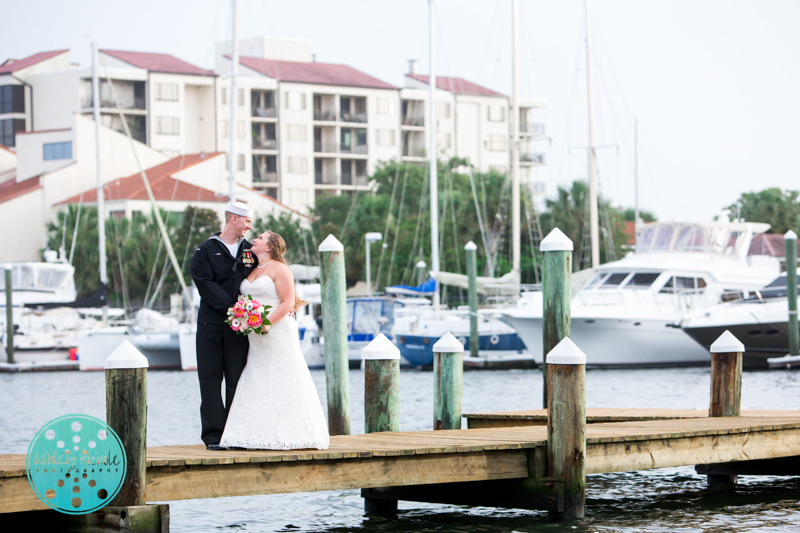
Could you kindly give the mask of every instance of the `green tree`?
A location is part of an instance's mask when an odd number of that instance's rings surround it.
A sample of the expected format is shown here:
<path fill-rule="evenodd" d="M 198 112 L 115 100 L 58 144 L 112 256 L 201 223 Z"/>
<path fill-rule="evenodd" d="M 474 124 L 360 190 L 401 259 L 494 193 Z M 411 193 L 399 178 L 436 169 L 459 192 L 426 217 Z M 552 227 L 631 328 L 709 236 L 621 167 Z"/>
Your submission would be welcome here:
<path fill-rule="evenodd" d="M 288 264 L 297 264 L 316 265 L 318 261 L 315 247 L 309 231 L 303 228 L 299 217 L 283 212 L 276 216 L 270 214 L 265 217 L 257 216 L 252 225 L 252 234 L 253 238 L 268 230 L 278 234 L 283 238 L 286 244 L 286 251 L 285 258 Z"/>
<path fill-rule="evenodd" d="M 622 220 L 629 222 L 635 222 L 635 208 L 628 208 L 621 211 Z M 640 210 L 639 217 L 645 222 L 652 222 L 656 221 L 656 217 L 652 213 L 645 211 Z"/>
<path fill-rule="evenodd" d="M 60 250 L 63 244 L 65 259 L 70 261 L 75 270 L 74 279 L 79 298 L 87 296 L 93 292 L 100 286 L 99 265 L 99 246 L 97 208 L 73 205 L 68 205 L 67 209 L 59 211 L 54 222 L 48 222 L 47 227 L 48 234 L 47 243 L 47 248 L 53 250 Z M 76 222 L 78 227 L 77 233 L 75 232 Z M 73 247 L 73 236 L 75 240 Z"/>
<path fill-rule="evenodd" d="M 732 214 L 751 222 L 763 222 L 771 224 L 770 233 L 785 233 L 791 229 L 797 232 L 800 227 L 800 203 L 799 199 L 800 191 L 792 190 L 783 191 L 779 188 L 769 188 L 758 192 L 742 193 L 739 199 L 727 208 Z"/>

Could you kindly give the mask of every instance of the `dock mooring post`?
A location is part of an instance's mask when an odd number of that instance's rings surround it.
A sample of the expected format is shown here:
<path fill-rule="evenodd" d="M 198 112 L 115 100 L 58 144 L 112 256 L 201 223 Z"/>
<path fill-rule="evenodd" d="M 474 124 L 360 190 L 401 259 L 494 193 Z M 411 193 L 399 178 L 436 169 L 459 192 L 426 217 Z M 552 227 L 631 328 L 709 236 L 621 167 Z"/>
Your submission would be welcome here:
<path fill-rule="evenodd" d="M 6 310 L 6 334 L 5 332 L 7 364 L 14 364 L 14 334 L 13 311 L 13 302 L 12 269 L 11 265 L 5 265 L 4 270 L 4 275 Z"/>
<path fill-rule="evenodd" d="M 784 235 L 785 243 L 785 248 L 787 283 L 788 317 L 788 325 L 789 355 L 792 356 L 800 355 L 800 332 L 798 329 L 798 315 L 797 300 L 798 296 L 797 285 L 797 236 L 794 231 L 790 230 Z"/>
<path fill-rule="evenodd" d="M 478 357 L 479 351 L 478 316 L 477 271 L 477 246 L 473 241 L 469 241 L 465 246 L 468 281 L 468 299 L 470 318 L 470 357 Z"/>
<path fill-rule="evenodd" d="M 741 410 L 742 364 L 744 345 L 727 329 L 710 347 L 711 357 L 711 393 L 709 413 L 709 417 L 725 417 L 740 416 Z M 708 480 L 709 486 L 720 488 L 736 485 L 739 476 L 722 474 L 708 474 Z"/>
<path fill-rule="evenodd" d="M 330 234 L 319 246 L 320 258 L 321 295 L 323 326 L 329 434 L 334 435 L 350 435 L 349 366 L 347 335 L 346 284 L 344 251 L 343 244 Z"/>
<path fill-rule="evenodd" d="M 548 476 L 564 479 L 564 507 L 562 512 L 550 511 L 551 518 L 558 520 L 571 520 L 584 518 L 585 511 L 586 467 L 586 449 L 585 372 L 586 356 L 567 336 L 547 356 L 546 372 L 549 382 L 548 393 L 547 454 Z"/>
<path fill-rule="evenodd" d="M 448 331 L 433 346 L 434 359 L 433 363 L 434 383 L 434 430 L 461 429 L 462 419 L 463 350 L 463 345 Z"/>
<path fill-rule="evenodd" d="M 384 334 L 380 334 L 361 351 L 364 362 L 365 396 L 364 400 L 365 418 L 365 433 L 384 432 L 399 432 L 400 404 L 400 377 L 399 373 L 400 351 Z M 396 511 L 398 507 L 397 499 L 372 498 L 364 496 L 365 513 L 382 513 Z"/>
<path fill-rule="evenodd" d="M 571 306 L 571 279 L 573 243 L 560 229 L 554 228 L 541 242 L 540 249 L 544 252 L 543 273 L 543 407 L 548 408 L 548 373 L 546 369 L 548 355 L 562 340 L 570 336 Z"/>
<path fill-rule="evenodd" d="M 169 505 L 146 505 L 146 438 L 147 416 L 147 376 L 148 360 L 129 341 L 124 340 L 105 361 L 106 387 L 106 414 L 108 426 L 118 435 L 125 449 L 127 461 L 126 475 L 119 492 L 108 507 L 103 509 L 105 521 L 127 526 L 125 531 L 148 532 L 165 532 L 169 530 Z"/>

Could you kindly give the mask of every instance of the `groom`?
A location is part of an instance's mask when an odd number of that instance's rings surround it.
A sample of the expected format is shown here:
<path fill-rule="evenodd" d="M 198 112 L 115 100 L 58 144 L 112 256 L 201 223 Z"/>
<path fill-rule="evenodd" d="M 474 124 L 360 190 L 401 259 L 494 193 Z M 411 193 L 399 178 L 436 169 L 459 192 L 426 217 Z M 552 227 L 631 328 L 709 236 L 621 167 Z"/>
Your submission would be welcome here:
<path fill-rule="evenodd" d="M 239 378 L 247 360 L 249 345 L 247 336 L 237 335 L 225 322 L 228 308 L 232 307 L 238 299 L 240 285 L 256 264 L 250 252 L 251 244 L 243 238 L 250 229 L 254 211 L 242 202 L 227 203 L 224 230 L 213 235 L 196 250 L 191 263 L 191 274 L 201 297 L 196 338 L 197 367 L 201 396 L 201 409 L 202 439 L 208 450 L 223 450 L 219 444 Z M 224 375 L 226 386 L 226 400 L 224 406 L 221 397 L 221 386 Z"/>

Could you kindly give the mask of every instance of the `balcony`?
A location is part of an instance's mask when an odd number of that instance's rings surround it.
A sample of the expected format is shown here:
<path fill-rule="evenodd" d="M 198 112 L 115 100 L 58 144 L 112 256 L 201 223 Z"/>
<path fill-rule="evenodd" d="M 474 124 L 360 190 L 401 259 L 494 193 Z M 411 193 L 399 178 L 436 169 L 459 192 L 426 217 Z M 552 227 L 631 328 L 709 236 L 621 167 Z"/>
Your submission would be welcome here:
<path fill-rule="evenodd" d="M 314 121 L 318 121 L 335 122 L 336 120 L 336 113 L 333 111 L 324 111 L 315 109 L 314 114 Z"/>
<path fill-rule="evenodd" d="M 277 118 L 277 108 L 273 107 L 267 108 L 257 107 L 252 108 L 252 117 L 257 118 Z"/>
<path fill-rule="evenodd" d="M 256 90 L 251 90 L 251 116 L 255 118 L 277 118 L 277 109 L 274 91 Z"/>
<path fill-rule="evenodd" d="M 317 172 L 315 174 L 315 184 L 318 185 L 336 187 L 340 186 L 345 187 L 364 187 L 368 186 L 368 177 L 365 175 L 341 174 L 332 174 Z"/>
<path fill-rule="evenodd" d="M 366 97 L 344 97 L 340 97 L 340 119 L 342 122 L 355 123 L 367 123 L 367 114 Z"/>
<path fill-rule="evenodd" d="M 342 174 L 341 177 L 341 182 L 340 182 L 342 186 L 367 186 L 367 175 L 358 175 L 354 176 L 353 174 Z"/>
<path fill-rule="evenodd" d="M 257 150 L 278 150 L 278 143 L 277 139 L 253 138 L 252 149 Z"/>
<path fill-rule="evenodd" d="M 320 185 L 337 185 L 339 181 L 339 175 L 322 172 L 315 172 L 315 184 Z"/>
<path fill-rule="evenodd" d="M 327 141 L 315 140 L 314 147 L 314 153 L 338 153 L 338 144 L 334 141 Z"/>
<path fill-rule="evenodd" d="M 520 163 L 541 164 L 545 164 L 545 158 L 544 154 L 540 153 L 520 153 Z"/>
<path fill-rule="evenodd" d="M 147 107 L 145 95 L 145 81 L 112 80 L 114 92 L 106 80 L 99 81 L 99 91 L 100 95 L 99 102 L 101 108 L 110 109 L 117 109 L 117 103 L 114 99 L 115 95 L 119 103 L 119 108 L 125 110 L 131 110 L 146 111 Z M 92 83 L 90 79 L 84 79 L 81 104 L 84 109 L 92 108 L 94 104 L 93 99 Z"/>
<path fill-rule="evenodd" d="M 402 117 L 402 126 L 425 127 L 425 122 L 424 117 Z"/>
<path fill-rule="evenodd" d="M 342 112 L 340 116 L 341 117 L 341 121 L 345 122 L 356 123 L 367 123 L 367 113 L 358 113 L 354 114 Z"/>
<path fill-rule="evenodd" d="M 520 133 L 526 133 L 530 134 L 543 135 L 546 133 L 545 124 L 541 123 L 520 123 Z"/>
<path fill-rule="evenodd" d="M 262 174 L 254 173 L 253 181 L 255 185 L 262 184 L 278 184 L 278 176 L 277 172 L 265 172 Z"/>
<path fill-rule="evenodd" d="M 353 146 L 354 145 L 342 143 L 340 146 L 341 153 L 350 154 L 359 154 L 364 155 L 368 154 L 368 148 L 366 144 L 361 144 Z"/>

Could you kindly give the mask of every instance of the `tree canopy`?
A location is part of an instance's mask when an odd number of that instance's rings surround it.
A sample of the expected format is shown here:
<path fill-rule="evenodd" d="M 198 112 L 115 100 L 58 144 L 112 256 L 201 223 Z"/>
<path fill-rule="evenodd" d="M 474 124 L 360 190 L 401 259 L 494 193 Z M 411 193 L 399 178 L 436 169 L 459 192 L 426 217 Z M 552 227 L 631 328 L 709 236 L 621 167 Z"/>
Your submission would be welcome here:
<path fill-rule="evenodd" d="M 800 227 L 800 191 L 792 190 L 783 191 L 779 188 L 770 188 L 757 192 L 742 193 L 739 199 L 733 204 L 727 207 L 733 215 L 750 222 L 764 222 L 771 224 L 770 233 L 785 233 L 791 229 L 797 232 Z"/>

